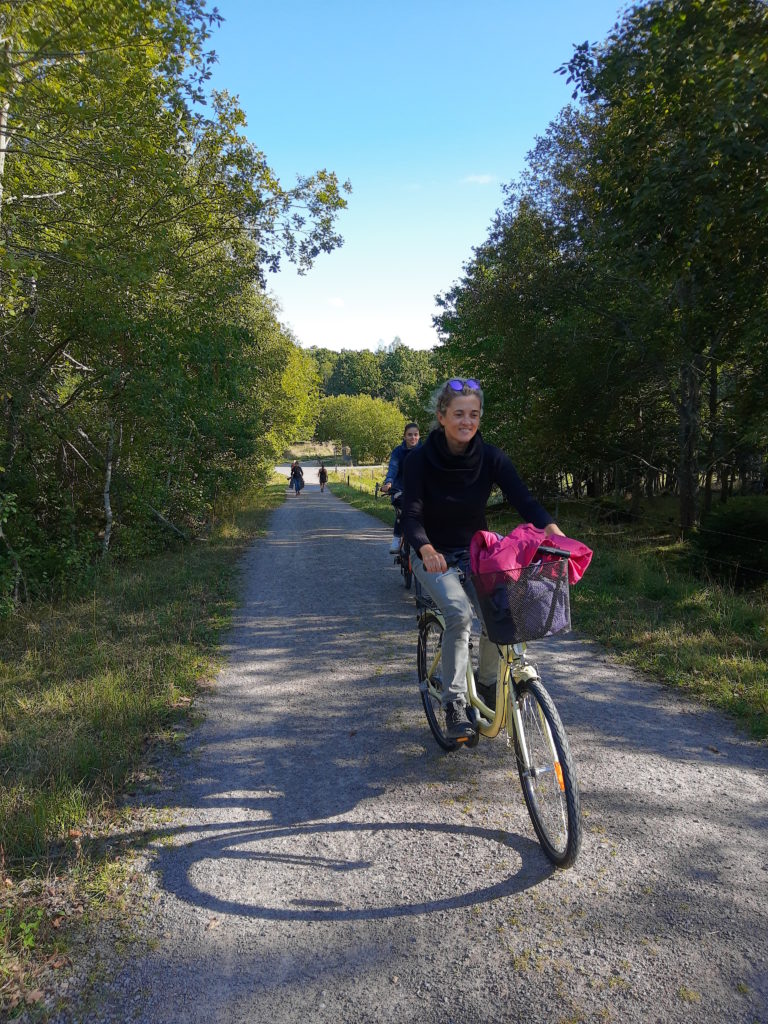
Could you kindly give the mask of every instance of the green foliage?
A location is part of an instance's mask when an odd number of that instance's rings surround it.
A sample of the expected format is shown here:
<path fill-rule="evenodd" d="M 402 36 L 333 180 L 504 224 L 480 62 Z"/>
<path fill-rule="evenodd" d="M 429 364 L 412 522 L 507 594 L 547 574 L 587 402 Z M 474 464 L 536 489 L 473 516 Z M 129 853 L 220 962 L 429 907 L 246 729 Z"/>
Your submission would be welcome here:
<path fill-rule="evenodd" d="M 364 394 L 374 397 L 381 397 L 383 380 L 380 363 L 375 354 L 367 350 L 342 350 L 325 385 L 325 396 L 355 396 Z"/>
<path fill-rule="evenodd" d="M 438 382 L 436 368 L 430 352 L 409 349 L 396 337 L 390 345 L 376 353 L 380 363 L 382 380 L 382 398 L 398 405 L 407 421 L 417 421 L 421 429 L 426 431 L 426 421 L 423 407 L 426 396 L 434 389 Z"/>
<path fill-rule="evenodd" d="M 232 96 L 217 93 L 202 117 L 201 94 L 212 58 L 204 47 L 216 17 L 201 0 L 110 0 L 91 6 L 68 0 L 40 0 L 35 4 L 2 4 L 4 45 L 0 50 L 0 92 L 6 102 L 8 149 L 0 163 L 0 212 L 5 246 L 0 253 L 0 318 L 1 492 L 16 495 L 16 508 L 0 533 L 0 604 L 43 593 L 61 593 L 87 578 L 97 552 L 126 556 L 157 549 L 208 529 L 222 500 L 265 474 L 287 441 L 313 430 L 317 399 L 313 367 L 278 323 L 276 308 L 263 291 L 264 276 L 287 258 L 306 271 L 318 255 L 340 244 L 334 226 L 348 188 L 325 169 L 283 187 L 260 152 L 244 135 L 245 116 Z"/>
<path fill-rule="evenodd" d="M 320 441 L 338 441 L 350 448 L 354 460 L 360 462 L 381 462 L 388 458 L 391 451 L 402 439 L 404 420 L 399 408 L 391 403 L 365 395 L 328 397 L 321 401 L 316 433 Z"/>
<path fill-rule="evenodd" d="M 425 401 L 437 383 L 438 371 L 432 352 L 409 349 L 397 336 L 390 345 L 380 347 L 376 352 L 343 350 L 340 354 L 326 349 L 314 348 L 308 350 L 316 363 L 322 395 L 329 396 L 366 394 L 398 405 L 406 421 L 412 420 L 426 425 Z"/>
<path fill-rule="evenodd" d="M 340 357 L 340 353 L 332 350 L 315 346 L 312 346 L 305 351 L 312 357 L 315 362 L 317 374 L 319 379 L 319 386 L 321 395 L 324 396 L 328 394 L 327 389 L 328 382 Z"/>
<path fill-rule="evenodd" d="M 755 0 L 655 0 L 628 9 L 604 44 L 580 46 L 564 69 L 584 101 L 580 109 L 566 108 L 537 143 L 521 181 L 507 189 L 507 202 L 457 284 L 441 297 L 437 325 L 443 344 L 437 355 L 446 370 L 477 376 L 487 387 L 484 434 L 509 450 L 527 478 L 542 490 L 560 489 L 565 478 L 596 495 L 610 489 L 634 500 L 667 487 L 678 491 L 680 523 L 687 528 L 697 519 L 700 480 L 754 479 L 768 443 L 767 383 L 768 291 L 768 171 L 761 155 L 768 146 L 768 61 L 768 8 Z"/>
<path fill-rule="evenodd" d="M 290 422 L 294 439 L 307 439 L 312 437 L 316 423 L 319 409 L 319 379 L 315 362 L 308 353 L 296 346 L 290 350 L 285 370 L 283 374 L 281 392 L 291 407 Z"/>
<path fill-rule="evenodd" d="M 714 505 L 711 511 L 702 516 L 700 527 L 692 536 L 692 548 L 703 561 L 699 569 L 714 576 L 731 582 L 740 587 L 765 587 L 768 582 L 768 497 L 736 497 L 726 504 Z"/>

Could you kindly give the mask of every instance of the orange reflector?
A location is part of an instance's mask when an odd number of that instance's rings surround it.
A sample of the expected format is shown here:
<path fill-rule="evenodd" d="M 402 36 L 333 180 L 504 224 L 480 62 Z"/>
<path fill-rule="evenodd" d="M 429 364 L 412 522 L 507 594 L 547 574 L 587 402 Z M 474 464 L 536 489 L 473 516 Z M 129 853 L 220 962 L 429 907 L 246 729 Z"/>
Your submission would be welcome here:
<path fill-rule="evenodd" d="M 559 786 L 561 791 L 565 792 L 565 787 L 563 774 L 561 766 L 558 760 L 554 764 L 555 772 L 558 780 Z"/>

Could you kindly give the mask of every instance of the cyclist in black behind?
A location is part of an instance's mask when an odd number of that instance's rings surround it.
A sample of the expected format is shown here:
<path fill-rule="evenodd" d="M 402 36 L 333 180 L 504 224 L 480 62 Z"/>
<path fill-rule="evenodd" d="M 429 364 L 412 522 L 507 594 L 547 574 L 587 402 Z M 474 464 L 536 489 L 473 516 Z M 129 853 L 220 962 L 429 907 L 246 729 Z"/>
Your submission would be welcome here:
<path fill-rule="evenodd" d="M 476 379 L 450 378 L 433 396 L 437 423 L 424 444 L 408 455 L 403 467 L 403 530 L 416 556 L 412 560 L 413 575 L 441 610 L 445 620 L 442 659 L 447 738 L 462 739 L 474 734 L 466 713 L 466 677 L 469 637 L 473 616 L 473 588 L 468 580 L 466 592 L 460 581 L 460 571 L 468 571 L 470 541 L 477 530 L 487 529 L 485 509 L 492 487 L 497 484 L 524 520 L 546 530 L 547 536 L 563 534 L 547 511 L 531 495 L 508 456 L 499 449 L 484 442 L 478 430 L 483 409 L 483 392 Z M 477 687 L 484 698 L 494 692 L 498 651 L 487 639 L 481 636 Z"/>
<path fill-rule="evenodd" d="M 381 493 L 390 493 L 392 503 L 398 513 L 402 511 L 402 496 L 403 484 L 402 471 L 406 456 L 420 444 L 420 434 L 418 425 L 414 421 L 406 424 L 403 435 L 403 441 L 391 452 L 387 474 L 381 488 Z M 392 540 L 389 547 L 389 554 L 397 554 L 400 548 L 402 531 L 400 515 L 396 515 Z"/>

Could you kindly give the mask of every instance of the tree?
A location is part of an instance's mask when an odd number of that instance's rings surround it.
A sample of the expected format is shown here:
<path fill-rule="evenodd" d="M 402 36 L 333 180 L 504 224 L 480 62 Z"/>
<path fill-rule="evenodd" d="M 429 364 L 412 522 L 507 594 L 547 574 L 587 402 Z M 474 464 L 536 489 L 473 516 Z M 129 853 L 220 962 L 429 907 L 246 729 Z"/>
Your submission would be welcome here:
<path fill-rule="evenodd" d="M 328 349 L 314 346 L 307 349 L 315 361 L 319 378 L 319 385 L 321 394 L 326 395 L 328 382 L 340 357 L 339 353 Z"/>
<path fill-rule="evenodd" d="M 382 397 L 382 379 L 381 368 L 375 354 L 367 350 L 342 350 L 326 385 L 326 395 L 330 396 L 366 394 L 375 397 Z"/>
<path fill-rule="evenodd" d="M 396 403 L 407 420 L 423 419 L 422 408 L 422 395 L 435 387 L 437 382 L 435 368 L 432 363 L 429 352 L 410 349 L 397 336 L 391 344 L 377 353 L 381 370 L 382 388 L 382 396 L 385 400 Z"/>
<path fill-rule="evenodd" d="M 558 479 L 598 494 L 603 483 L 638 498 L 665 479 L 679 487 L 681 525 L 695 522 L 700 471 L 709 491 L 714 470 L 725 480 L 738 455 L 765 438 L 767 216 L 766 165 L 759 157 L 768 145 L 767 7 L 748 0 L 655 0 L 631 9 L 601 46 L 582 45 L 566 68 L 584 99 L 582 109 L 566 108 L 537 143 L 522 179 L 512 187 L 487 239 L 467 265 L 462 280 L 443 296 L 436 324 L 443 344 L 437 354 L 448 371 L 477 376 L 488 385 L 484 432 L 512 450 L 528 477 L 546 488 Z M 758 473 L 762 460 L 741 458 L 741 464 Z M 703 395 L 708 416 L 701 422 Z"/>
<path fill-rule="evenodd" d="M 353 459 L 358 462 L 381 462 L 388 458 L 391 451 L 402 439 L 403 421 L 399 408 L 391 403 L 366 395 L 342 395 L 325 398 L 321 401 L 316 433 L 320 441 L 336 441 L 349 446 Z"/>
<path fill-rule="evenodd" d="M 261 152 L 243 137 L 244 114 L 227 94 L 214 95 L 208 112 L 199 105 L 211 58 L 204 49 L 211 21 L 203 0 L 112 0 L 86 6 L 70 0 L 39 0 L 33 3 L 0 3 L 4 43 L 0 58 L 0 360 L 4 435 L 0 439 L 0 501 L 5 511 L 0 559 L 15 557 L 19 569 L 40 586 L 74 577 L 90 558 L 97 538 L 103 552 L 142 524 L 155 523 L 168 536 L 185 536 L 201 527 L 221 492 L 237 489 L 266 465 L 283 430 L 309 429 L 311 406 L 288 402 L 277 418 L 289 361 L 305 371 L 261 291 L 265 274 L 286 257 L 306 271 L 318 254 L 340 243 L 334 227 L 346 187 L 324 169 L 284 189 Z"/>
<path fill-rule="evenodd" d="M 292 436 L 286 440 L 298 440 L 311 438 L 314 432 L 319 411 L 319 380 L 316 363 L 311 354 L 294 343 L 289 352 L 281 384 L 281 393 L 283 400 L 289 405 Z"/>
<path fill-rule="evenodd" d="M 747 336 L 765 335 L 768 204 L 768 173 L 764 158 L 768 137 L 765 96 L 768 91 L 768 8 L 759 0 L 654 0 L 631 8 L 602 46 L 580 45 L 566 69 L 591 108 L 597 128 L 592 137 L 589 174 L 595 190 L 597 242 L 627 283 L 637 287 L 641 302 L 663 321 L 664 329 L 631 341 L 646 348 L 670 382 L 670 396 L 678 412 L 681 522 L 684 528 L 695 523 L 702 447 L 701 404 L 706 381 L 716 382 L 719 368 L 735 359 Z"/>

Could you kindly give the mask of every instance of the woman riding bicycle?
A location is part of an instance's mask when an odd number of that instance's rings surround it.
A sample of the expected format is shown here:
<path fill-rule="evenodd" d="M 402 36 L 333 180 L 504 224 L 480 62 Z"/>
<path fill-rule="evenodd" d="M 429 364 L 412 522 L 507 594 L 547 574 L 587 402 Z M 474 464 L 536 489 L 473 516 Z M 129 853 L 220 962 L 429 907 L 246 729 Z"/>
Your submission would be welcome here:
<path fill-rule="evenodd" d="M 413 574 L 444 614 L 445 626 L 442 648 L 443 684 L 448 738 L 461 739 L 474 734 L 466 713 L 466 677 L 469 637 L 474 613 L 472 585 L 466 582 L 467 592 L 460 582 L 460 572 L 467 570 L 470 541 L 477 530 L 487 529 L 485 510 L 492 487 L 496 484 L 524 520 L 546 530 L 546 536 L 564 535 L 544 508 L 531 495 L 508 456 L 499 449 L 484 442 L 478 430 L 483 410 L 483 392 L 477 380 L 453 378 L 447 381 L 434 395 L 437 424 L 423 445 L 410 453 L 403 466 L 403 527 L 406 538 L 419 557 L 413 559 Z M 498 654 L 495 646 L 481 636 L 478 675 L 480 692 L 494 693 Z"/>
<path fill-rule="evenodd" d="M 380 491 L 385 494 L 391 493 L 391 500 L 396 512 L 396 516 L 393 534 L 389 549 L 389 554 L 395 554 L 399 551 L 402 532 L 400 514 L 402 510 L 402 502 L 401 498 L 403 489 L 402 472 L 406 455 L 420 443 L 420 434 L 418 425 L 414 422 L 410 422 L 404 427 L 403 441 L 391 452 L 388 470 Z"/>

